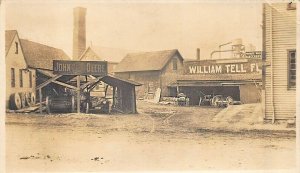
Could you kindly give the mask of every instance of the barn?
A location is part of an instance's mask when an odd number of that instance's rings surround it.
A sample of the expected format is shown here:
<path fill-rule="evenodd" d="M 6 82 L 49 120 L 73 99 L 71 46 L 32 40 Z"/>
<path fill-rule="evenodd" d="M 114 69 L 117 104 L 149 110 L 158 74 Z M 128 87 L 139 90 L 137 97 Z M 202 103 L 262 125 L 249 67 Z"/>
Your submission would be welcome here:
<path fill-rule="evenodd" d="M 296 115 L 296 43 L 297 37 L 296 32 L 297 20 L 296 15 L 297 11 L 296 8 L 296 3 L 272 3 L 263 5 L 263 49 L 266 53 L 265 63 L 263 77 L 263 102 L 265 109 L 265 118 L 273 121 L 280 119 L 294 119 Z"/>
<path fill-rule="evenodd" d="M 183 68 L 183 58 L 177 49 L 167 50 L 149 52 L 131 53 L 127 54 L 117 66 L 115 70 L 115 75 L 122 78 L 132 80 L 143 85 L 137 88 L 137 97 L 147 99 L 153 99 L 155 91 L 159 88 L 161 89 L 161 96 L 169 96 L 171 92 L 172 92 L 168 86 L 172 82 L 176 81 L 177 76 L 181 75 Z"/>

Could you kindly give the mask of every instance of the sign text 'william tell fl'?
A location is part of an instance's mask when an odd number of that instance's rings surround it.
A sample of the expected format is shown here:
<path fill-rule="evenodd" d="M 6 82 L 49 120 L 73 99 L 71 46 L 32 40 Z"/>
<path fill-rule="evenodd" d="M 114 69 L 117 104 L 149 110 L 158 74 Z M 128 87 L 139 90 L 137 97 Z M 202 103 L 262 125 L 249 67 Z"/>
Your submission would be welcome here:
<path fill-rule="evenodd" d="M 54 60 L 53 63 L 53 68 L 54 74 L 69 75 L 94 75 L 103 76 L 107 75 L 107 62 L 105 61 L 70 61 L 58 60 Z"/>

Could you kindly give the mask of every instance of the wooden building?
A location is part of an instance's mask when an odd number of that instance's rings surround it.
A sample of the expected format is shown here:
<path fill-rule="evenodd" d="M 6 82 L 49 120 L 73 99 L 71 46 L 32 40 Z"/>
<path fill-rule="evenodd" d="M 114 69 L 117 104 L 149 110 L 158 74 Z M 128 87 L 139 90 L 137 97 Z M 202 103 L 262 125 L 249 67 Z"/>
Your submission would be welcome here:
<path fill-rule="evenodd" d="M 172 88 L 179 93 L 183 93 L 190 98 L 190 105 L 199 105 L 200 96 L 201 98 L 205 95 L 216 95 L 231 96 L 234 100 L 239 101 L 243 103 L 256 103 L 260 102 L 261 98 L 261 84 L 262 86 L 261 68 L 262 62 L 260 58 L 235 58 L 233 59 L 202 60 L 200 61 L 196 60 L 190 61 L 184 61 L 183 74 L 179 76 L 175 82 L 170 84 L 168 87 Z"/>
<path fill-rule="evenodd" d="M 176 80 L 177 76 L 181 74 L 183 69 L 183 58 L 177 49 L 172 50 L 167 50 L 150 52 L 134 53 L 130 53 L 126 55 L 123 59 L 117 66 L 115 72 L 116 76 L 126 79 L 132 80 L 142 84 L 142 86 L 137 88 L 137 97 L 139 98 L 152 99 L 157 88 L 161 88 L 161 96 L 169 96 L 171 91 L 169 90 L 168 85 Z"/>
<path fill-rule="evenodd" d="M 296 42 L 297 38 L 296 33 L 296 3 L 272 3 L 263 5 L 263 48 L 266 53 L 265 63 L 263 77 L 264 81 L 263 102 L 265 109 L 265 118 L 274 120 L 281 119 L 288 119 L 295 118 L 296 106 Z"/>
<path fill-rule="evenodd" d="M 20 97 L 24 97 L 24 94 L 35 93 L 35 80 L 36 74 L 34 69 L 30 69 L 28 65 L 20 39 L 16 30 L 7 30 L 5 33 L 5 48 L 6 80 L 6 109 L 17 109 L 16 107 L 11 105 L 10 102 L 20 102 L 16 104 L 20 104 L 21 98 L 17 99 L 17 94 Z M 24 107 L 23 103 L 25 102 L 21 103 L 21 107 Z M 24 98 L 21 99 L 24 100 Z"/>

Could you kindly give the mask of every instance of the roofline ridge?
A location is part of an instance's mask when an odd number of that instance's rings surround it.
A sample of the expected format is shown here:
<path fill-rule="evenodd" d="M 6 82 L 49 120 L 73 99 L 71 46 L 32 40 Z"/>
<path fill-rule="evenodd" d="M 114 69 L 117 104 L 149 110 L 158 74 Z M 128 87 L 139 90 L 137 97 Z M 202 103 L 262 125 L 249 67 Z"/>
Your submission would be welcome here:
<path fill-rule="evenodd" d="M 22 41 L 22 40 L 31 42 L 37 44 L 51 48 L 56 49 L 62 51 L 66 54 L 64 50 L 62 49 L 51 46 L 37 42 L 26 39 L 24 39 L 20 38 L 21 42 Z M 22 44 L 23 43 L 21 43 L 21 44 Z"/>

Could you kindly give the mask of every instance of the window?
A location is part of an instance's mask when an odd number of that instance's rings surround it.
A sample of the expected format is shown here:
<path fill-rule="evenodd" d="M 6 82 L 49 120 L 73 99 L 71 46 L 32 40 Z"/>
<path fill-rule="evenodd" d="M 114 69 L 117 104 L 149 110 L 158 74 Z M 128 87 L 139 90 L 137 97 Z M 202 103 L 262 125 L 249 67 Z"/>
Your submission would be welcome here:
<path fill-rule="evenodd" d="M 173 59 L 173 70 L 177 70 L 177 59 Z"/>
<path fill-rule="evenodd" d="M 29 71 L 29 87 L 32 88 L 32 71 Z"/>
<path fill-rule="evenodd" d="M 15 87 L 15 69 L 13 68 L 11 68 L 11 87 Z"/>
<path fill-rule="evenodd" d="M 296 10 L 296 3 L 293 3 L 291 2 L 287 4 L 287 10 Z"/>
<path fill-rule="evenodd" d="M 16 54 L 18 54 L 18 42 L 15 42 L 15 48 L 16 46 L 15 53 Z"/>
<path fill-rule="evenodd" d="M 289 88 L 295 88 L 296 86 L 296 50 L 289 50 L 288 53 L 289 66 L 287 67 L 289 67 L 288 72 L 288 84 Z"/>
<path fill-rule="evenodd" d="M 21 87 L 23 87 L 23 78 L 22 69 L 20 69 L 19 72 L 20 86 Z"/>

